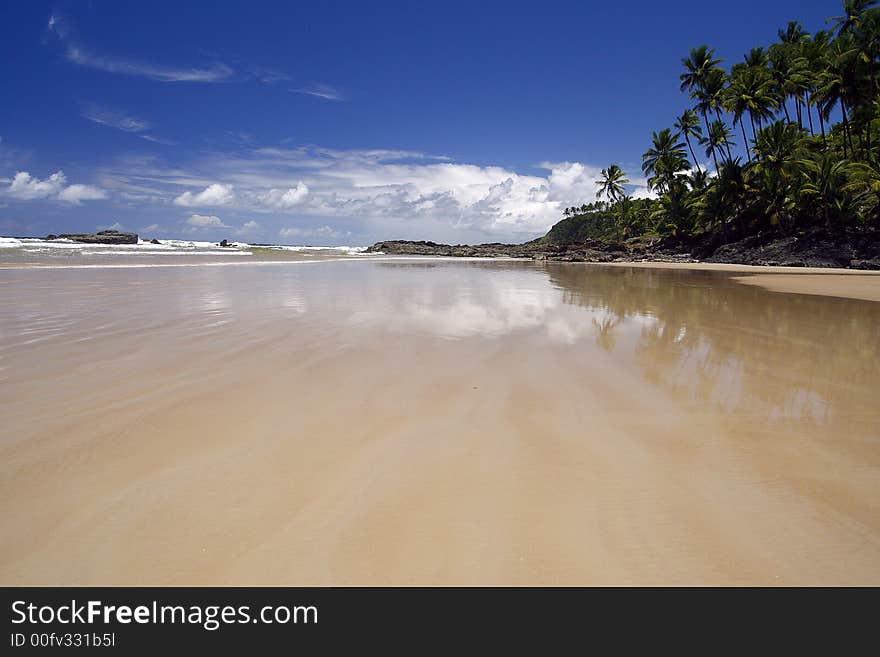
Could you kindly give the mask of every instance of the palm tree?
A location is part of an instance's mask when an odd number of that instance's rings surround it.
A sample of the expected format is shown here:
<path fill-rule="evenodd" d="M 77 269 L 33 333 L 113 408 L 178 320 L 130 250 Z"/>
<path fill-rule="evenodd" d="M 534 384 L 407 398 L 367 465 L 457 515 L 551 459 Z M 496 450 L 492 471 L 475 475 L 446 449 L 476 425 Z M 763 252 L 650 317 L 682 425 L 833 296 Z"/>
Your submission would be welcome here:
<path fill-rule="evenodd" d="M 830 18 L 827 22 L 832 23 L 835 30 L 836 28 L 839 36 L 846 34 L 853 34 L 860 29 L 868 10 L 877 4 L 877 0 L 843 0 L 844 15 Z"/>
<path fill-rule="evenodd" d="M 624 195 L 624 185 L 630 182 L 621 168 L 617 164 L 612 164 L 606 169 L 601 170 L 601 178 L 595 182 L 600 186 L 596 193 L 596 198 L 606 197 L 610 203 L 614 203 Z"/>
<path fill-rule="evenodd" d="M 685 145 L 678 141 L 678 136 L 673 134 L 671 129 L 667 128 L 658 132 L 654 132 L 652 136 L 653 146 L 643 154 L 642 170 L 645 175 L 649 177 L 648 184 L 653 188 L 668 192 L 672 188 L 676 174 L 688 170 L 689 164 L 685 152 Z"/>
<path fill-rule="evenodd" d="M 628 195 L 624 194 L 618 198 L 618 201 L 615 206 L 617 233 L 618 239 L 624 239 L 631 236 L 634 228 L 635 216 L 632 197 Z"/>
<path fill-rule="evenodd" d="M 818 106 L 826 121 L 829 120 L 831 112 L 836 105 L 840 106 L 844 132 L 844 157 L 847 158 L 847 141 L 850 152 L 854 154 L 848 111 L 848 107 L 852 107 L 857 96 L 857 80 L 855 72 L 855 63 L 857 52 L 850 39 L 841 37 L 832 42 L 826 61 L 825 67 L 816 90 Z"/>
<path fill-rule="evenodd" d="M 721 111 L 723 108 L 723 104 L 725 89 L 728 79 L 726 72 L 721 69 L 717 69 L 710 72 L 706 80 L 702 93 L 701 101 L 706 105 L 707 109 L 713 110 L 717 120 L 722 121 Z"/>
<path fill-rule="evenodd" d="M 847 217 L 843 210 L 848 207 L 849 198 L 845 191 L 853 174 L 853 164 L 846 160 L 842 160 L 831 154 L 825 153 L 816 158 L 811 158 L 800 161 L 802 180 L 798 193 L 810 214 L 819 215 L 824 219 L 826 226 L 830 227 L 835 222 L 846 221 Z"/>
<path fill-rule="evenodd" d="M 719 173 L 718 159 L 717 155 L 720 151 L 723 159 L 725 149 L 728 153 L 727 160 L 731 160 L 729 153 L 730 146 L 735 145 L 731 138 L 732 137 L 729 127 L 722 121 L 716 119 L 710 126 L 708 134 L 704 138 L 701 143 L 706 147 L 706 155 L 712 157 L 716 167 L 716 174 Z"/>
<path fill-rule="evenodd" d="M 694 137 L 699 142 L 703 136 L 702 129 L 699 124 L 699 119 L 696 110 L 691 109 L 687 109 L 675 120 L 674 127 L 678 131 L 678 136 L 683 136 L 685 139 L 697 171 L 701 171 L 699 163 L 691 144 L 690 137 Z"/>
<path fill-rule="evenodd" d="M 699 170 L 697 171 L 692 171 L 688 177 L 688 183 L 692 191 L 697 192 L 702 192 L 707 188 L 709 181 L 708 172 L 704 170 Z"/>
<path fill-rule="evenodd" d="M 794 124 L 779 121 L 759 131 L 754 150 L 756 158 L 754 168 L 758 173 L 769 172 L 781 177 L 783 183 L 794 176 L 796 166 L 801 150 L 803 131 Z"/>
<path fill-rule="evenodd" d="M 801 24 L 796 21 L 790 21 L 784 30 L 783 29 L 777 30 L 778 37 L 781 43 L 792 44 L 800 43 L 803 39 L 807 38 L 811 35 L 805 32 Z"/>
<path fill-rule="evenodd" d="M 681 59 L 686 70 L 680 77 L 680 91 L 687 91 L 692 98 L 698 101 L 700 110 L 704 120 L 706 131 L 709 130 L 707 115 L 711 103 L 706 97 L 706 90 L 711 76 L 717 76 L 719 71 L 723 75 L 723 70 L 718 66 L 722 60 L 715 57 L 715 50 L 704 45 L 691 49 L 688 58 Z"/>
<path fill-rule="evenodd" d="M 811 107 L 815 107 L 819 122 L 824 145 L 827 147 L 825 124 L 825 118 L 820 110 L 816 91 L 827 63 L 827 55 L 830 37 L 829 33 L 825 31 L 819 31 L 810 38 L 800 42 L 800 53 L 806 63 L 806 69 L 805 74 L 808 78 L 809 92 L 807 102 L 809 112 Z"/>
<path fill-rule="evenodd" d="M 748 54 L 744 56 L 744 65 L 750 68 L 765 68 L 769 62 L 769 58 L 767 53 L 762 46 L 756 48 L 752 48 Z"/>
<path fill-rule="evenodd" d="M 863 204 L 867 213 L 873 215 L 875 221 L 880 221 L 880 166 L 875 164 L 855 163 L 853 167 L 851 179 L 844 191 L 855 194 L 854 201 Z"/>
<path fill-rule="evenodd" d="M 725 106 L 734 118 L 734 126 L 739 122 L 749 162 L 751 162 L 751 155 L 744 125 L 742 118 L 745 113 L 749 113 L 753 137 L 756 136 L 755 120 L 762 121 L 773 117 L 778 106 L 777 100 L 773 92 L 773 80 L 766 69 L 739 65 L 734 68 L 730 86 L 726 89 Z"/>

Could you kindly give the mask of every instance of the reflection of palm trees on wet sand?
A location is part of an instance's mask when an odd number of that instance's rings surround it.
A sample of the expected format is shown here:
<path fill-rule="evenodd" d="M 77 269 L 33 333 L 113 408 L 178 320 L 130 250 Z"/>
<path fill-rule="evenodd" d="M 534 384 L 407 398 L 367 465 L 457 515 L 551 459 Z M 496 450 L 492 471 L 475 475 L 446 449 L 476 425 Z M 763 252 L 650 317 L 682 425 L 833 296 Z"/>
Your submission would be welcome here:
<path fill-rule="evenodd" d="M 868 424 L 876 409 L 876 365 L 880 360 L 880 303 L 770 292 L 736 283 L 722 272 L 636 268 L 628 269 L 547 264 L 546 271 L 552 283 L 563 289 L 565 302 L 608 313 L 607 318 L 593 321 L 597 328 L 599 346 L 612 352 L 615 347 L 615 331 L 629 320 L 641 318 L 641 335 L 633 353 L 649 381 L 666 387 L 683 398 L 777 420 L 802 421 L 824 424 L 835 421 L 859 424 L 858 417 L 834 418 L 835 400 L 845 398 L 847 406 L 864 409 L 864 426 L 849 426 L 855 430 L 870 431 Z"/>

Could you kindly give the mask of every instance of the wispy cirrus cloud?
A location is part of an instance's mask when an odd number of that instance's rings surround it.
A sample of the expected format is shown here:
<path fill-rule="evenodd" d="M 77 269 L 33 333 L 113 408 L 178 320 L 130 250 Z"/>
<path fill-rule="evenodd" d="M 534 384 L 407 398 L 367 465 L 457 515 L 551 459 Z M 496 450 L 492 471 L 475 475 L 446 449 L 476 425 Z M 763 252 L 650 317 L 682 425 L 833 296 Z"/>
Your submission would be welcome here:
<path fill-rule="evenodd" d="M 337 89 L 329 85 L 317 83 L 301 88 L 297 88 L 291 89 L 292 92 L 311 96 L 332 101 L 342 101 L 346 100 L 343 94 Z"/>
<path fill-rule="evenodd" d="M 147 78 L 164 82 L 195 82 L 212 83 L 228 81 L 234 75 L 234 70 L 220 61 L 205 68 L 164 66 L 146 62 L 137 61 L 97 52 L 83 45 L 76 39 L 68 22 L 58 14 L 53 14 L 48 20 L 48 30 L 57 37 L 64 47 L 66 57 L 78 65 L 107 72 Z"/>
<path fill-rule="evenodd" d="M 84 118 L 95 123 L 127 132 L 142 132 L 150 128 L 150 123 L 146 120 L 130 116 L 123 112 L 94 103 L 85 103 L 80 114 Z"/>
<path fill-rule="evenodd" d="M 160 137 L 152 135 L 145 134 L 139 136 L 143 139 L 150 142 L 168 146 L 172 146 L 177 145 L 175 141 Z"/>

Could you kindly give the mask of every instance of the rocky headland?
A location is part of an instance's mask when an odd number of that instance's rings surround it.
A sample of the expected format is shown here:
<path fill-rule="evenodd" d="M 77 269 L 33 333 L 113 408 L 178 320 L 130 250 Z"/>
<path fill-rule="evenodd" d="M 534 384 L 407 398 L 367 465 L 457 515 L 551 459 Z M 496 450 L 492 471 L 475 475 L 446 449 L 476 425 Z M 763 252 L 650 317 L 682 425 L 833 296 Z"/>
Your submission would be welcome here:
<path fill-rule="evenodd" d="M 570 243 L 555 243 L 545 237 L 522 244 L 491 243 L 475 245 L 451 245 L 425 241 L 394 240 L 378 242 L 368 248 L 366 252 L 405 255 L 496 258 L 500 257 L 572 262 L 657 262 L 690 263 L 700 262 L 774 266 L 814 267 L 880 270 L 880 231 L 866 231 L 831 234 L 818 229 L 798 235 L 787 235 L 776 233 L 760 234 L 738 239 L 725 240 L 717 235 L 690 237 L 669 237 L 651 240 L 643 237 L 620 241 L 591 239 Z"/>

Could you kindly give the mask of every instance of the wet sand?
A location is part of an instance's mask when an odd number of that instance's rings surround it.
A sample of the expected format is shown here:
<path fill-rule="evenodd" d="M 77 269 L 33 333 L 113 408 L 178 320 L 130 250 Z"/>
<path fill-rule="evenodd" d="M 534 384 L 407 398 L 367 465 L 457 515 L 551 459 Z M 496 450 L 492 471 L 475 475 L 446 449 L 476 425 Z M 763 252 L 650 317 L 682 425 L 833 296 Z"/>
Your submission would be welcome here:
<path fill-rule="evenodd" d="M 643 262 L 638 263 L 613 263 L 609 266 L 638 267 L 743 273 L 748 276 L 734 276 L 732 280 L 749 285 L 756 285 L 772 291 L 827 296 L 874 301 L 880 301 L 880 271 L 870 271 L 847 269 L 757 266 L 715 263 L 673 263 Z"/>
<path fill-rule="evenodd" d="M 880 302 L 775 292 L 737 282 L 731 272 L 550 263 L 376 260 L 283 265 L 93 269 L 3 269 L 0 281 L 0 584 L 320 584 L 880 584 L 880 411 L 877 374 L 880 357 Z"/>
<path fill-rule="evenodd" d="M 789 274 L 773 273 L 771 274 L 760 274 L 742 277 L 735 277 L 736 281 L 746 284 L 760 286 L 771 291 L 840 297 L 880 302 L 880 278 L 877 274 L 871 275 L 855 275 L 844 277 L 838 275 L 825 273 L 805 274 Z"/>

